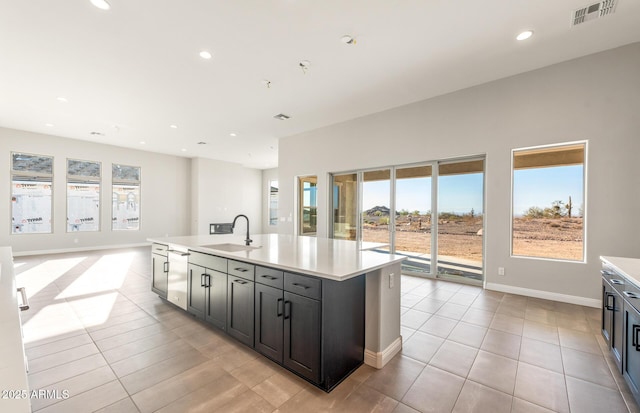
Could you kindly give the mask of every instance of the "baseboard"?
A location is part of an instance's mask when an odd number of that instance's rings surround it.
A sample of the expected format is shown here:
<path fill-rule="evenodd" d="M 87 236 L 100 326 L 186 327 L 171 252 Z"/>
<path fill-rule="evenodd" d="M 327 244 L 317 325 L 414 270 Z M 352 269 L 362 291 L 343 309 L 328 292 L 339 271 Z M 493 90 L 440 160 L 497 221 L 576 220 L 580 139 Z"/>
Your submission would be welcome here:
<path fill-rule="evenodd" d="M 508 293 L 544 299 L 561 302 L 591 307 L 600 308 L 602 304 L 601 300 L 583 297 L 551 292 L 518 287 L 494 283 L 486 283 L 485 287 L 487 290 L 491 290 Z"/>
<path fill-rule="evenodd" d="M 365 349 L 364 356 L 364 363 L 375 368 L 380 369 L 386 365 L 402 348 L 402 337 L 400 336 L 385 349 L 381 352 L 376 352 L 369 350 Z"/>
<path fill-rule="evenodd" d="M 99 250 L 118 249 L 129 248 L 142 247 L 151 245 L 151 242 L 142 242 L 144 243 L 122 244 L 114 245 L 94 246 L 73 248 L 57 249 L 47 250 L 25 251 L 15 251 L 11 254 L 15 257 L 20 256 L 42 255 L 47 254 L 69 253 L 74 252 L 92 251 Z"/>

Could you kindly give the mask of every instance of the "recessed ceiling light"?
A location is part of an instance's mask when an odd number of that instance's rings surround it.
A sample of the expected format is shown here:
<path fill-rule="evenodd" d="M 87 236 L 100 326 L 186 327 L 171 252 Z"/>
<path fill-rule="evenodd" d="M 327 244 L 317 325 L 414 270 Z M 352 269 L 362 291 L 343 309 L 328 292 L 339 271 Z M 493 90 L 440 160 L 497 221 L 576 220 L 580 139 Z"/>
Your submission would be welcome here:
<path fill-rule="evenodd" d="M 199 53 L 199 54 L 201 58 L 206 59 L 210 59 L 212 58 L 212 54 L 209 52 L 205 50 L 204 50 Z"/>
<path fill-rule="evenodd" d="M 66 98 L 62 97 L 58 97 L 57 100 L 58 101 L 62 103 L 68 103 L 68 100 Z"/>
<path fill-rule="evenodd" d="M 176 129 L 177 129 L 177 125 L 173 124 L 169 126 L 171 127 L 169 128 Z"/>
<path fill-rule="evenodd" d="M 144 141 L 140 141 L 139 143 L 140 145 L 144 145 L 147 143 Z"/>
<path fill-rule="evenodd" d="M 356 40 L 350 35 L 345 35 L 341 37 L 341 41 L 346 44 L 352 45 L 356 44 Z"/>
<path fill-rule="evenodd" d="M 526 30 L 517 35 L 516 39 L 520 41 L 528 39 L 533 35 L 533 31 L 531 30 Z"/>
<path fill-rule="evenodd" d="M 90 0 L 93 5 L 98 8 L 102 10 L 109 10 L 111 7 L 109 3 L 105 0 Z"/>
<path fill-rule="evenodd" d="M 233 132 L 229 134 L 231 137 L 236 137 L 237 135 L 237 134 Z"/>
<path fill-rule="evenodd" d="M 181 150 L 182 152 L 186 152 L 188 150 L 186 148 L 182 148 Z"/>
<path fill-rule="evenodd" d="M 286 120 L 290 119 L 290 116 L 286 115 L 281 113 L 274 116 L 275 119 L 282 120 Z"/>
<path fill-rule="evenodd" d="M 51 123 L 46 123 L 45 126 L 49 127 L 53 127 L 55 125 Z"/>

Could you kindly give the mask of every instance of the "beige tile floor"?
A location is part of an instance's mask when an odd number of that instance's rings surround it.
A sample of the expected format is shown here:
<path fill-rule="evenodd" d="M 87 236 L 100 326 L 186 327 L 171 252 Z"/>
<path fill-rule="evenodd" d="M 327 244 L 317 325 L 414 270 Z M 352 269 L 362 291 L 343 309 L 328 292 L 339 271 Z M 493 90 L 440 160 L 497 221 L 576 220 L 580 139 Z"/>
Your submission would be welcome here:
<path fill-rule="evenodd" d="M 487 291 L 475 287 L 406 276 L 402 277 L 402 320 L 403 350 L 381 371 L 364 365 L 328 395 L 253 351 L 160 299 L 150 291 L 150 248 L 129 249 L 15 258 L 19 285 L 26 285 L 32 309 L 22 314 L 31 389 L 58 390 L 59 396 L 31 400 L 34 412 L 252 412 L 416 412 L 639 412 L 619 374 L 611 372 L 612 359 L 601 350 L 604 344 L 599 331 L 599 310 L 585 307 Z"/>

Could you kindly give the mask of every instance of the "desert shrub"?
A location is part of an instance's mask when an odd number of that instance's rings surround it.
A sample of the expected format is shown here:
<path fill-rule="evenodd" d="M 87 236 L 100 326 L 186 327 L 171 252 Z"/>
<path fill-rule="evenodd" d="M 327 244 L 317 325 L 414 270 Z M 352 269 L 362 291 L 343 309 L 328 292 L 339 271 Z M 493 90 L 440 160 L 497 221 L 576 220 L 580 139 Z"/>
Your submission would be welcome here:
<path fill-rule="evenodd" d="M 545 217 L 545 212 L 542 208 L 534 206 L 528 209 L 524 212 L 523 217 L 528 218 L 541 218 Z"/>
<path fill-rule="evenodd" d="M 387 217 L 382 217 L 378 220 L 378 224 L 383 225 L 388 225 L 389 223 L 389 218 Z"/>

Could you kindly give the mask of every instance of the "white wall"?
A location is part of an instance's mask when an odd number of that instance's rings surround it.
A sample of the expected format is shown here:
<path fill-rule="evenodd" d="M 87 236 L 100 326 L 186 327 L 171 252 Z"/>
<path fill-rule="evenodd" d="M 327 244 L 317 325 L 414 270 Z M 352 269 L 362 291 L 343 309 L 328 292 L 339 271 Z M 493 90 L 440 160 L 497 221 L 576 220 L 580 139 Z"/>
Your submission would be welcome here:
<path fill-rule="evenodd" d="M 251 234 L 261 233 L 263 226 L 262 206 L 263 202 L 262 171 L 257 169 L 246 168 L 238 164 L 195 157 L 192 161 L 192 187 L 191 220 L 191 234 L 196 235 L 209 234 L 209 224 L 231 222 L 236 215 L 243 214 L 249 218 Z M 246 233 L 246 223 L 245 219 L 240 219 L 234 233 L 242 235 Z"/>
<path fill-rule="evenodd" d="M 280 217 L 295 216 L 295 176 L 318 175 L 318 236 L 328 236 L 328 174 L 332 172 L 441 159 L 486 153 L 486 194 L 485 261 L 486 281 L 489 287 L 527 293 L 544 292 L 545 297 L 563 299 L 559 294 L 584 298 L 587 303 L 594 304 L 600 295 L 599 255 L 640 257 L 640 174 L 637 168 L 640 149 L 640 42 L 627 46 L 563 63 L 372 115 L 279 140 Z M 511 149 L 588 139 L 586 225 L 587 264 L 510 257 Z M 279 224 L 279 233 L 293 234 L 294 219 Z M 497 276 L 497 267 L 506 267 L 506 277 Z M 425 75 L 425 81 L 438 81 Z"/>
<path fill-rule="evenodd" d="M 9 129 L 0 128 L 0 154 L 2 175 L 0 181 L 0 245 L 11 245 L 14 252 L 56 251 L 72 249 L 84 249 L 144 243 L 148 237 L 188 235 L 189 230 L 190 176 L 191 172 L 190 159 L 64 138 Z M 54 156 L 53 211 L 53 234 L 25 234 L 11 235 L 10 186 L 10 152 L 21 152 Z M 102 162 L 101 213 L 101 230 L 97 232 L 80 232 L 66 233 L 66 162 L 68 158 Z M 141 167 L 141 222 L 139 231 L 111 231 L 111 170 L 112 162 Z"/>
<path fill-rule="evenodd" d="M 269 214 L 270 192 L 270 182 L 274 180 L 278 180 L 278 170 L 279 169 L 275 168 L 270 169 L 262 170 L 262 188 L 263 192 L 262 201 L 262 211 L 263 223 L 262 232 L 266 234 L 269 233 L 278 233 L 278 225 L 273 226 L 269 225 Z"/>

